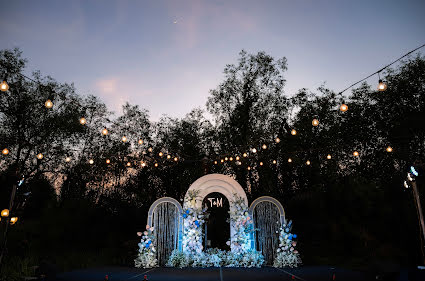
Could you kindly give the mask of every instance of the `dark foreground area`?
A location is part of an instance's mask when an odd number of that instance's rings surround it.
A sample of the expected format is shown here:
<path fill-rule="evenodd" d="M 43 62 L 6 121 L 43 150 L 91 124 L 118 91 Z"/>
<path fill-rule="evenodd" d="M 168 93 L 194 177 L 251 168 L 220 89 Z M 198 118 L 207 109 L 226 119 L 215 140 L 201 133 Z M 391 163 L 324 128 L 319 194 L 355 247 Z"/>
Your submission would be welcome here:
<path fill-rule="evenodd" d="M 120 267 L 99 268 L 82 270 L 77 270 L 61 274 L 57 276 L 56 280 L 61 281 L 104 281 L 107 274 L 110 281 L 119 281 L 130 280 L 134 281 L 143 280 L 145 274 L 149 280 L 156 281 L 176 280 L 174 281 L 205 281 L 209 280 L 226 281 L 249 281 L 260 280 L 264 281 L 285 280 L 299 280 L 303 281 L 316 280 L 346 280 L 350 281 L 369 280 L 425 280 L 425 270 L 402 270 L 401 272 L 389 273 L 368 273 L 348 270 L 340 268 L 324 267 L 314 267 L 310 266 L 293 269 L 288 268 L 282 269 L 278 269 L 270 267 L 258 268 L 187 268 L 183 269 L 173 268 L 163 268 L 143 269 Z"/>

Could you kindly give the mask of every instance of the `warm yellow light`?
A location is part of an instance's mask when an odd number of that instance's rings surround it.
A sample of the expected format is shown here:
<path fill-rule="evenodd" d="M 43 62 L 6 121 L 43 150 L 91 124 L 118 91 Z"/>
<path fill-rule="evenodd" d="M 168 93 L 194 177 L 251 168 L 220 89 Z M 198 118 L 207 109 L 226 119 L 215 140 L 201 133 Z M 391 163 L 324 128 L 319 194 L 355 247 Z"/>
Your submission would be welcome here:
<path fill-rule="evenodd" d="M 329 153 L 326 158 L 330 160 L 332 157 Z"/>
<path fill-rule="evenodd" d="M 251 170 L 251 167 L 249 166 L 248 165 L 247 170 Z"/>
<path fill-rule="evenodd" d="M 89 162 L 89 164 L 92 164 L 90 165 L 94 164 L 94 160 L 92 159 L 90 159 Z"/>
<path fill-rule="evenodd" d="M 5 209 L 1 211 L 1 216 L 4 217 L 8 217 L 9 215 L 9 210 L 7 209 Z"/>
<path fill-rule="evenodd" d="M 263 150 L 267 149 L 267 145 L 265 144 L 263 144 L 262 147 L 262 149 L 265 149 Z"/>
<path fill-rule="evenodd" d="M 148 149 L 149 152 L 152 152 L 153 150 L 150 146 Z"/>
<path fill-rule="evenodd" d="M 232 161 L 233 161 L 233 157 L 230 157 L 229 160 Z"/>
<path fill-rule="evenodd" d="M 66 163 L 67 162 L 70 162 L 71 160 L 71 156 L 70 158 L 69 156 L 65 158 Z"/>
<path fill-rule="evenodd" d="M 106 159 L 106 164 L 110 164 L 110 159 Z"/>
<path fill-rule="evenodd" d="M 314 126 L 318 126 L 319 125 L 319 121 L 317 119 L 313 119 L 312 121 L 312 125 Z"/>
<path fill-rule="evenodd" d="M 273 164 L 276 164 L 278 162 L 275 160 L 273 160 Z"/>
<path fill-rule="evenodd" d="M 127 137 L 125 136 L 123 136 L 121 140 L 124 142 L 128 141 L 127 140 Z"/>
<path fill-rule="evenodd" d="M 359 152 L 358 151 L 354 151 L 353 154 L 353 155 L 357 157 L 358 155 L 359 157 Z"/>
<path fill-rule="evenodd" d="M 340 111 L 342 112 L 346 112 L 348 110 L 348 106 L 346 104 L 342 104 L 340 107 Z"/>
<path fill-rule="evenodd" d="M 306 165 L 310 165 L 311 163 L 308 159 L 306 162 Z"/>
<path fill-rule="evenodd" d="M 108 133 L 108 131 L 105 127 L 102 131 L 103 136 L 104 135 L 107 135 Z"/>
<path fill-rule="evenodd" d="M 141 139 L 139 139 L 138 142 L 138 144 L 142 145 L 143 144 L 143 140 Z"/>
<path fill-rule="evenodd" d="M 392 147 L 388 146 L 386 149 L 387 152 L 392 152 L 393 151 Z"/>
<path fill-rule="evenodd" d="M 51 100 L 49 98 L 45 103 L 45 107 L 49 109 L 53 107 L 53 104 Z"/>
<path fill-rule="evenodd" d="M 128 161 L 126 165 L 129 167 L 131 166 L 131 163 L 129 162 Z"/>
<path fill-rule="evenodd" d="M 176 158 L 175 156 L 174 161 L 176 161 L 177 163 L 178 159 L 177 156 Z"/>
<path fill-rule="evenodd" d="M 243 157 L 247 157 L 247 153 L 243 153 Z"/>
<path fill-rule="evenodd" d="M 218 162 L 216 161 L 214 161 L 214 163 L 216 166 Z"/>
<path fill-rule="evenodd" d="M 17 222 L 18 218 L 16 217 L 11 217 L 10 222 L 14 224 L 15 223 Z"/>
<path fill-rule="evenodd" d="M 163 152 L 159 152 L 159 156 L 162 157 L 163 156 Z"/>
<path fill-rule="evenodd" d="M 240 159 L 240 157 L 238 156 L 236 156 L 236 160 L 239 161 Z"/>
<path fill-rule="evenodd" d="M 143 161 L 141 164 L 142 167 L 145 167 L 146 165 L 145 161 L 144 163 Z"/>
<path fill-rule="evenodd" d="M 298 132 L 294 129 L 292 130 L 291 131 L 291 135 L 296 135 L 297 133 Z"/>
<path fill-rule="evenodd" d="M 277 143 L 281 142 L 280 141 L 280 138 L 276 138 L 275 141 Z"/>
<path fill-rule="evenodd" d="M 225 161 L 228 161 L 228 157 L 225 157 Z"/>
<path fill-rule="evenodd" d="M 219 161 L 222 163 L 224 163 L 224 160 L 222 159 Z"/>
<path fill-rule="evenodd" d="M 387 84 L 380 79 L 378 83 L 378 91 L 385 91 L 387 88 Z"/>
<path fill-rule="evenodd" d="M 9 88 L 9 86 L 6 81 L 3 81 L 0 85 L 0 90 L 3 92 L 7 91 Z"/>
<path fill-rule="evenodd" d="M 80 118 L 79 122 L 81 123 L 79 124 L 85 125 L 86 124 L 86 120 L 83 116 L 82 118 Z"/>
<path fill-rule="evenodd" d="M 157 167 L 158 167 L 158 163 L 155 163 L 154 166 Z"/>
<path fill-rule="evenodd" d="M 292 159 L 290 158 L 288 158 L 288 163 L 291 163 L 292 161 Z"/>
<path fill-rule="evenodd" d="M 40 159 L 44 159 L 42 158 L 44 157 L 42 153 L 40 153 L 36 155 L 37 159 L 42 160 Z"/>
<path fill-rule="evenodd" d="M 253 148 L 252 151 L 254 153 L 258 152 L 257 151 L 256 148 Z"/>
<path fill-rule="evenodd" d="M 9 150 L 6 148 L 5 147 L 2 151 L 3 156 L 4 155 L 8 155 L 9 154 Z"/>
<path fill-rule="evenodd" d="M 263 162 L 258 163 L 261 165 L 259 166 L 263 166 Z"/>
<path fill-rule="evenodd" d="M 171 157 L 171 155 L 167 155 L 167 159 L 170 159 Z"/>

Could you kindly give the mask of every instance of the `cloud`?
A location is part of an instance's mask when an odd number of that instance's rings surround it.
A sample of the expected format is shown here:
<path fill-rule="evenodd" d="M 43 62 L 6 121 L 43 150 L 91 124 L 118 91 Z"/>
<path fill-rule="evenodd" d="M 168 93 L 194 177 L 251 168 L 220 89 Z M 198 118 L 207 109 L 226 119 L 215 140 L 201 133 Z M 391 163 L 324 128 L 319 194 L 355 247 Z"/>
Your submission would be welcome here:
<path fill-rule="evenodd" d="M 96 89 L 101 93 L 105 94 L 109 94 L 114 93 L 117 89 L 118 82 L 118 78 L 103 78 L 105 79 L 100 79 L 95 82 Z"/>

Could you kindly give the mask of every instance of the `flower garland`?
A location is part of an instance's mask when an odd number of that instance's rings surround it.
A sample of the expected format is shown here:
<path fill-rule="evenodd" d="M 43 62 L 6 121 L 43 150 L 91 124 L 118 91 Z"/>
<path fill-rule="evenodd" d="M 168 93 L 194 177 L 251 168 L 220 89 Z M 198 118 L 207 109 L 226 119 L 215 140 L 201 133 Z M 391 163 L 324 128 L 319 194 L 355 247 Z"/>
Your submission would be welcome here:
<path fill-rule="evenodd" d="M 155 240 L 153 233 L 155 228 L 148 225 L 146 227 L 146 231 L 137 233 L 138 236 L 142 236 L 140 243 L 138 243 L 139 249 L 137 258 L 134 260 L 135 264 L 135 267 L 151 268 L 157 266 L 156 251 L 153 241 Z"/>
<path fill-rule="evenodd" d="M 278 252 L 273 265 L 275 267 L 283 267 L 287 266 L 292 267 L 297 267 L 302 262 L 298 252 L 295 248 L 297 244 L 297 242 L 293 240 L 296 239 L 297 235 L 290 232 L 292 228 L 292 220 L 287 225 L 283 224 L 280 228 L 279 243 L 279 247 L 276 252 Z"/>
<path fill-rule="evenodd" d="M 183 215 L 184 222 L 184 230 L 183 237 L 182 241 L 185 254 L 192 255 L 200 254 L 203 250 L 202 239 L 202 226 L 205 221 L 204 211 L 201 209 L 196 207 L 196 199 L 199 191 L 193 190 L 186 195 L 182 217 Z"/>
<path fill-rule="evenodd" d="M 254 230 L 253 226 L 253 222 L 248 212 L 248 207 L 244 199 L 236 194 L 234 194 L 234 198 L 236 198 L 232 203 L 234 208 L 229 211 L 231 227 L 235 230 L 230 240 L 226 243 L 231 246 L 231 251 L 236 254 L 244 254 L 248 252 L 251 248 L 251 237 Z"/>

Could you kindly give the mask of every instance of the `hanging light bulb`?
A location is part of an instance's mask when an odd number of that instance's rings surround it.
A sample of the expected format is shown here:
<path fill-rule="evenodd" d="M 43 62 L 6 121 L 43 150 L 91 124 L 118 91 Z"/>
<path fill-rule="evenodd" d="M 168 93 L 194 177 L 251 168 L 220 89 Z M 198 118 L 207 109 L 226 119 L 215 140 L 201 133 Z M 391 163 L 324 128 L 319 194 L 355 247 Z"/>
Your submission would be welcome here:
<path fill-rule="evenodd" d="M 386 149 L 387 152 L 392 152 L 393 150 L 391 146 L 388 146 Z"/>
<path fill-rule="evenodd" d="M 16 217 L 11 217 L 10 222 L 13 224 L 17 222 L 18 220 L 18 218 Z"/>
<path fill-rule="evenodd" d="M 290 158 L 288 158 L 288 163 L 292 163 L 292 159 Z"/>
<path fill-rule="evenodd" d="M 82 118 L 80 118 L 79 122 L 81 123 L 79 124 L 85 125 L 86 124 L 86 120 L 83 116 Z"/>
<path fill-rule="evenodd" d="M 279 143 L 280 142 L 280 138 L 277 137 L 275 140 L 276 143 Z"/>
<path fill-rule="evenodd" d="M 329 153 L 326 158 L 327 158 L 329 161 L 332 157 Z"/>
<path fill-rule="evenodd" d="M 90 165 L 93 165 L 94 164 L 94 160 L 92 159 L 90 159 L 89 162 Z"/>
<path fill-rule="evenodd" d="M 247 157 L 247 153 L 243 153 L 243 157 Z"/>
<path fill-rule="evenodd" d="M 238 156 L 236 156 L 236 160 L 239 161 L 240 159 L 240 157 Z"/>
<path fill-rule="evenodd" d="M 70 162 L 71 160 L 71 156 L 70 158 L 69 156 L 65 158 L 65 162 Z"/>
<path fill-rule="evenodd" d="M 167 155 L 167 159 L 171 159 L 171 155 Z"/>
<path fill-rule="evenodd" d="M 306 165 L 310 165 L 311 163 L 308 159 L 306 162 Z"/>
<path fill-rule="evenodd" d="M 214 161 L 214 164 L 217 165 L 219 163 L 216 161 Z"/>
<path fill-rule="evenodd" d="M 110 159 L 106 159 L 106 164 L 110 164 Z"/>
<path fill-rule="evenodd" d="M 256 148 L 253 148 L 252 151 L 254 153 L 258 152 L 257 151 Z"/>
<path fill-rule="evenodd" d="M 149 152 L 152 152 L 153 150 L 150 146 L 148 149 Z"/>
<path fill-rule="evenodd" d="M 262 149 L 265 149 L 263 150 L 267 149 L 267 145 L 265 144 L 263 144 L 262 147 Z"/>
<path fill-rule="evenodd" d="M 9 215 L 9 210 L 7 209 L 3 209 L 1 212 L 1 216 L 4 217 L 8 217 Z"/>
<path fill-rule="evenodd" d="M 226 160 L 224 161 L 228 161 L 228 157 L 223 158 Z"/>
<path fill-rule="evenodd" d="M 108 133 L 108 131 L 105 127 L 102 131 L 102 134 L 106 136 Z"/>
<path fill-rule="evenodd" d="M 154 166 L 157 167 L 158 167 L 158 163 L 155 163 Z"/>
<path fill-rule="evenodd" d="M 124 136 L 120 139 L 124 142 L 127 142 L 127 138 L 128 137 Z"/>
<path fill-rule="evenodd" d="M 161 158 L 163 156 L 163 152 L 159 152 L 158 156 L 159 155 Z"/>
<path fill-rule="evenodd" d="M 251 170 L 251 167 L 249 166 L 248 165 L 247 170 Z"/>
<path fill-rule="evenodd" d="M 9 86 L 6 81 L 3 81 L 0 85 L 0 89 L 2 92 L 6 92 L 9 88 Z"/>
<path fill-rule="evenodd" d="M 141 166 L 144 167 L 146 166 L 146 163 L 142 161 Z"/>
<path fill-rule="evenodd" d="M 127 167 L 129 167 L 131 166 L 131 162 L 127 162 L 126 166 L 127 164 Z"/>
<path fill-rule="evenodd" d="M 258 163 L 261 165 L 259 166 L 263 166 L 263 162 Z"/>
<path fill-rule="evenodd" d="M 9 154 L 9 150 L 6 148 L 5 147 L 2 151 L 3 156 L 4 155 L 8 155 Z"/>
<path fill-rule="evenodd" d="M 380 79 L 379 78 L 378 87 L 378 91 L 385 91 L 387 88 L 387 84 Z"/>
<path fill-rule="evenodd" d="M 176 157 L 174 157 L 174 161 L 177 162 L 178 160 L 178 158 Z"/>
<path fill-rule="evenodd" d="M 224 163 L 224 160 L 222 159 L 219 161 L 222 163 Z"/>
<path fill-rule="evenodd" d="M 36 155 L 37 159 L 42 160 L 40 159 L 44 159 L 42 158 L 44 157 L 42 153 L 40 153 Z"/>
<path fill-rule="evenodd" d="M 313 127 L 314 126 L 318 126 L 319 124 L 319 123 L 318 119 L 313 119 L 312 122 Z"/>
<path fill-rule="evenodd" d="M 278 162 L 275 160 L 273 160 L 273 164 L 276 164 Z"/>
<path fill-rule="evenodd" d="M 294 135 L 294 137 L 297 133 L 298 132 L 294 129 L 291 130 L 291 135 Z"/>
<path fill-rule="evenodd" d="M 353 156 L 358 157 L 359 156 L 359 152 L 358 151 L 354 151 L 353 154 Z"/>
<path fill-rule="evenodd" d="M 342 104 L 340 107 L 340 111 L 342 112 L 346 112 L 348 110 L 348 106 L 346 104 Z"/>
<path fill-rule="evenodd" d="M 45 107 L 49 109 L 53 107 L 53 103 L 49 98 L 45 103 Z"/>
<path fill-rule="evenodd" d="M 230 157 L 229 160 L 232 161 L 233 161 L 233 157 Z"/>
<path fill-rule="evenodd" d="M 139 145 L 142 145 L 143 144 L 143 140 L 141 139 L 139 139 L 138 142 Z"/>

